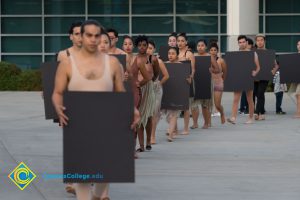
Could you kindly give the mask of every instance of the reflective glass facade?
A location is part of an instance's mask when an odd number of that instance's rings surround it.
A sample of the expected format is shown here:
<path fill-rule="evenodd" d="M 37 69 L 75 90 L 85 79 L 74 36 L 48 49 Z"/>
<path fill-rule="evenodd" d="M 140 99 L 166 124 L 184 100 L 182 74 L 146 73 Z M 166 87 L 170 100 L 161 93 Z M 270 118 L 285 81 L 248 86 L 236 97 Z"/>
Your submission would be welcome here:
<path fill-rule="evenodd" d="M 111 27 L 118 30 L 120 37 L 118 45 L 122 45 L 122 36 L 128 34 L 134 36 L 141 34 L 146 34 L 157 43 L 158 47 L 163 44 L 167 44 L 167 36 L 172 32 L 186 32 L 190 40 L 197 40 L 201 38 L 218 40 L 221 47 L 221 51 L 225 52 L 227 48 L 227 15 L 226 0 L 135 0 L 17 0 L 1 0 L 0 11 L 0 20 L 1 24 L 0 31 L 0 46 L 1 60 L 4 60 L 15 63 L 23 68 L 38 68 L 39 64 L 44 61 L 53 60 L 56 52 L 71 45 L 67 32 L 71 23 L 76 20 L 95 19 L 99 21 L 104 27 Z M 267 35 L 267 47 L 282 53 L 295 51 L 295 47 L 296 41 L 300 39 L 300 1 L 296 0 L 260 0 L 260 10 L 259 31 Z"/>

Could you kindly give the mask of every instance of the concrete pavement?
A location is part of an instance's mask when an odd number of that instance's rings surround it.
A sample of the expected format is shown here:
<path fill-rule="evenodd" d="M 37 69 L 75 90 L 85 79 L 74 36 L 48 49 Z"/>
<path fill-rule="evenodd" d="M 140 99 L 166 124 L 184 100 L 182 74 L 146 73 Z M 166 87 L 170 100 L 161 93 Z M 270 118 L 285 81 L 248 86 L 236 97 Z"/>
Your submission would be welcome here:
<path fill-rule="evenodd" d="M 165 132 L 167 125 L 164 119 L 158 124 L 157 139 L 158 144 L 153 145 L 153 151 L 141 153 L 139 158 L 136 162 L 136 183 L 123 184 L 111 184 L 110 191 L 112 200 L 148 200 L 152 199 L 165 200 L 179 200 L 183 199 L 198 200 L 300 200 L 300 120 L 292 118 L 295 108 L 295 102 L 286 94 L 284 95 L 283 108 L 287 115 L 275 115 L 275 95 L 269 92 L 266 96 L 266 107 L 267 113 L 266 120 L 250 125 L 243 124 L 247 116 L 239 115 L 237 125 L 226 124 L 222 126 L 217 117 L 213 118 L 213 127 L 208 130 L 197 129 L 191 131 L 189 136 L 180 136 L 171 143 L 167 142 Z M 62 180 L 46 180 L 41 176 L 45 173 L 52 174 L 62 174 L 62 130 L 50 121 L 44 120 L 43 102 L 38 92 L 0 92 L 0 200 L 64 200 L 75 199 L 74 196 L 65 193 Z M 25 162 L 38 176 L 25 190 L 21 191 L 6 177 L 21 161 Z M 224 93 L 223 104 L 228 115 L 231 109 L 232 93 Z M 179 129 L 183 128 L 183 120 L 179 119 Z M 200 124 L 204 121 L 200 119 Z"/>

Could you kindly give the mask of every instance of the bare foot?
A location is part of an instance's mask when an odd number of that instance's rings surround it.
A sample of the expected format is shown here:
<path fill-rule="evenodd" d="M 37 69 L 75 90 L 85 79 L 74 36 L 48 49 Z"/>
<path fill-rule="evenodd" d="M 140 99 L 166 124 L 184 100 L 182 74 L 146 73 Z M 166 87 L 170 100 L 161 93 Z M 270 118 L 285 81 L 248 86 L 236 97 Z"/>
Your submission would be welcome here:
<path fill-rule="evenodd" d="M 227 121 L 232 124 L 236 124 L 235 119 L 236 118 L 230 117 L 232 118 L 228 118 Z"/>
<path fill-rule="evenodd" d="M 205 124 L 202 126 L 202 129 L 208 129 L 209 127 L 209 125 Z"/>
<path fill-rule="evenodd" d="M 189 135 L 189 132 L 188 131 L 184 131 L 179 135 Z"/>
<path fill-rule="evenodd" d="M 70 194 L 76 195 L 76 193 L 75 189 L 72 184 L 67 184 L 67 187 L 66 185 L 65 189 L 67 193 L 72 193 Z"/>
<path fill-rule="evenodd" d="M 197 129 L 198 127 L 198 125 L 194 125 L 189 128 L 191 129 Z"/>
<path fill-rule="evenodd" d="M 300 118 L 300 115 L 297 114 L 292 117 L 294 118 Z"/>
<path fill-rule="evenodd" d="M 253 119 L 249 118 L 245 123 L 246 124 L 253 124 Z"/>
<path fill-rule="evenodd" d="M 151 142 L 152 146 L 154 144 L 156 144 L 156 139 L 155 138 L 151 138 Z"/>
<path fill-rule="evenodd" d="M 223 114 L 221 114 L 221 124 L 224 124 L 226 122 L 225 115 Z"/>

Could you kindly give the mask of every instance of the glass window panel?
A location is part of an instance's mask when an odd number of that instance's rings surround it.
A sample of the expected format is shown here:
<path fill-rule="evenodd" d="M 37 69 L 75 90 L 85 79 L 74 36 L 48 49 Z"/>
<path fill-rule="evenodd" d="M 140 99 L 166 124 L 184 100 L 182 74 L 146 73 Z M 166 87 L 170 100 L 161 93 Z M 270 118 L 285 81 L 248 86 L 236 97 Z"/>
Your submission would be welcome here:
<path fill-rule="evenodd" d="M 221 13 L 223 14 L 227 14 L 227 0 L 221 0 Z"/>
<path fill-rule="evenodd" d="M 46 0 L 44 4 L 45 8 L 44 12 L 46 13 L 44 14 L 85 14 L 85 1 L 83 0 Z"/>
<path fill-rule="evenodd" d="M 218 33 L 218 17 L 216 16 L 209 16 L 205 17 L 201 16 L 180 16 L 178 17 L 177 18 L 177 25 L 176 23 L 177 30 L 178 32 L 197 33 Z"/>
<path fill-rule="evenodd" d="M 72 46 L 72 42 L 70 41 L 69 37 L 65 36 L 48 36 L 46 37 L 45 38 L 45 52 L 48 53 L 55 53 L 59 52 L 59 51 L 67 48 Z"/>
<path fill-rule="evenodd" d="M 227 50 L 227 36 L 221 36 L 221 45 L 218 47 L 221 49 L 221 53 L 225 53 Z"/>
<path fill-rule="evenodd" d="M 19 36 L 17 37 L 2 37 L 2 52 L 26 52 L 24 53 L 31 52 L 42 52 L 42 37 L 25 37 Z"/>
<path fill-rule="evenodd" d="M 259 16 L 259 32 L 262 33 L 263 33 L 263 26 L 264 28 L 263 20 L 263 16 Z"/>
<path fill-rule="evenodd" d="M 263 13 L 263 8 L 264 4 L 263 1 L 265 0 L 259 0 L 259 13 Z"/>
<path fill-rule="evenodd" d="M 92 19 L 94 19 L 100 22 L 100 24 L 106 28 L 112 28 L 116 29 L 119 33 L 124 33 L 128 34 L 129 32 L 129 18 L 127 17 L 92 17 Z"/>
<path fill-rule="evenodd" d="M 2 57 L 2 61 L 5 61 L 16 64 L 19 68 L 24 69 L 36 69 L 40 68 L 40 64 L 42 63 L 42 56 L 36 55 L 32 56 L 18 55 L 3 55 Z"/>
<path fill-rule="evenodd" d="M 221 16 L 221 33 L 227 33 L 227 17 L 225 16 Z"/>
<path fill-rule="evenodd" d="M 46 55 L 45 58 L 45 62 L 52 61 L 56 61 L 56 55 Z"/>
<path fill-rule="evenodd" d="M 176 3 L 176 9 L 178 14 L 217 14 L 218 12 L 218 0 L 207 0 L 195 1 L 189 0 L 191 1 L 185 0 L 177 0 Z"/>
<path fill-rule="evenodd" d="M 298 0 L 266 0 L 266 13 L 300 13 L 300 1 Z"/>
<path fill-rule="evenodd" d="M 266 19 L 266 32 L 269 33 L 296 33 L 300 32 L 300 25 L 299 20 L 300 22 L 300 16 L 267 16 Z"/>
<path fill-rule="evenodd" d="M 297 41 L 299 41 L 300 40 L 300 36 L 267 36 L 266 39 L 266 46 L 267 48 L 276 50 L 276 52 L 296 52 L 297 50 Z"/>
<path fill-rule="evenodd" d="M 42 14 L 42 1 L 40 0 L 1 0 L 1 13 L 4 15 L 10 15 L 17 14 L 21 15 L 30 14 Z"/>
<path fill-rule="evenodd" d="M 10 17 L 8 18 L 4 18 L 0 19 L 2 20 L 1 29 L 2 27 L 2 33 L 9 34 L 38 34 L 42 33 L 42 23 L 41 18 L 29 18 L 25 17 L 23 18 L 17 17 L 19 18 L 14 17 Z"/>
<path fill-rule="evenodd" d="M 172 14 L 173 12 L 173 0 L 159 0 L 161 1 L 146 0 L 140 1 L 142 0 L 132 0 L 132 13 L 135 14 Z"/>
<path fill-rule="evenodd" d="M 173 32 L 173 18 L 171 17 L 134 17 L 132 20 L 132 32 L 135 33 L 143 33 L 147 34 L 148 33 L 168 33 Z"/>
<path fill-rule="evenodd" d="M 91 14 L 129 14 L 129 1 L 127 0 L 109 0 L 111 1 L 103 0 L 89 0 L 88 3 L 88 13 Z"/>
<path fill-rule="evenodd" d="M 63 34 L 67 34 L 72 23 L 76 21 L 82 21 L 86 20 L 84 18 L 76 17 L 46 17 L 45 20 L 45 33 L 48 34 L 58 34 L 62 33 Z"/>

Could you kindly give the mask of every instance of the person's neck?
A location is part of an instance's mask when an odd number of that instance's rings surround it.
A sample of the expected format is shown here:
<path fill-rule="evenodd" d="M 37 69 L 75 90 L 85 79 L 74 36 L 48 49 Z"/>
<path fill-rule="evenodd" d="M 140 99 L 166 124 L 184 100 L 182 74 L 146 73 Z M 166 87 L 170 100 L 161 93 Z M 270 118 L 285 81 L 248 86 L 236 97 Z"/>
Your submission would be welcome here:
<path fill-rule="evenodd" d="M 179 49 L 179 52 L 185 52 L 187 49 L 187 47 L 186 47 Z"/>
<path fill-rule="evenodd" d="M 198 52 L 198 55 L 203 56 L 205 56 L 209 54 L 206 52 Z"/>
<path fill-rule="evenodd" d="M 81 48 L 80 51 L 84 57 L 95 57 L 99 54 L 101 53 L 99 51 L 91 52 L 87 51 L 85 48 Z"/>
<path fill-rule="evenodd" d="M 257 49 L 263 50 L 267 49 L 264 47 L 257 47 Z"/>
<path fill-rule="evenodd" d="M 71 48 L 75 51 L 77 52 L 81 50 L 81 47 L 79 47 L 75 45 L 74 44 Z"/>
<path fill-rule="evenodd" d="M 116 46 L 112 46 L 110 49 L 110 52 L 114 52 L 118 49 L 117 48 Z"/>
<path fill-rule="evenodd" d="M 140 53 L 139 51 L 138 55 L 141 56 L 147 56 L 147 54 L 145 53 Z"/>

